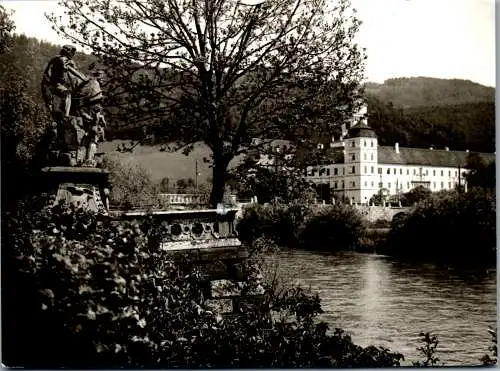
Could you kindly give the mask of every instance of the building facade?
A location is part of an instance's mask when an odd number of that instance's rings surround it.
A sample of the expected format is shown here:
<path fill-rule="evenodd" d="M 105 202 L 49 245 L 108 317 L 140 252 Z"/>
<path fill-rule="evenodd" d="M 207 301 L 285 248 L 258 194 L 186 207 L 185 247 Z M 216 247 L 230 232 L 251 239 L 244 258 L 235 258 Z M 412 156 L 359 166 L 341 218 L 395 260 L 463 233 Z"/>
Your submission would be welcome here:
<path fill-rule="evenodd" d="M 305 175 L 306 179 L 329 192 L 322 192 L 322 198 L 327 201 L 332 197 L 359 204 L 368 204 L 371 198 L 380 192 L 388 197 L 397 196 L 421 185 L 433 191 L 450 190 L 459 187 L 467 187 L 465 176 L 468 151 L 450 151 L 447 147 L 443 150 L 399 147 L 398 142 L 393 146 L 379 146 L 376 133 L 367 125 L 366 120 L 362 121 L 350 128 L 345 135 L 337 141 L 332 140 L 330 149 L 335 155 L 329 157 L 335 159 L 323 164 L 308 167 Z M 480 155 L 486 162 L 490 162 L 496 158 L 494 154 L 481 153 Z M 328 193 L 328 197 L 323 196 Z"/>

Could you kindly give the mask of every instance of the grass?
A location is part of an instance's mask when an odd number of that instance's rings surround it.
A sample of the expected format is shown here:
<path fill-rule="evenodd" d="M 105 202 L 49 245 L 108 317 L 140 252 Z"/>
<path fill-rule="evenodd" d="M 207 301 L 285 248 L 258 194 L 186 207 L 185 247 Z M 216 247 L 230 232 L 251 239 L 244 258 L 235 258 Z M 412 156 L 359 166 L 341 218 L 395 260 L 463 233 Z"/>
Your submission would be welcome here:
<path fill-rule="evenodd" d="M 169 178 L 170 182 L 173 183 L 180 179 L 186 179 L 190 178 L 195 179 L 196 167 L 196 160 L 198 163 L 198 180 L 200 183 L 207 182 L 207 179 L 212 176 L 212 170 L 209 163 L 205 163 L 204 159 L 210 160 L 211 151 L 207 146 L 202 143 L 197 143 L 191 153 L 186 156 L 181 151 L 173 152 L 160 152 L 160 146 L 137 146 L 132 153 L 121 153 L 116 150 L 117 146 L 122 143 L 128 144 L 128 141 L 115 140 L 110 142 L 105 142 L 101 144 L 100 151 L 118 156 L 125 161 L 129 161 L 137 164 L 149 171 L 153 181 L 159 181 L 163 178 Z M 230 167 L 234 166 L 239 162 L 235 159 L 230 165 Z"/>

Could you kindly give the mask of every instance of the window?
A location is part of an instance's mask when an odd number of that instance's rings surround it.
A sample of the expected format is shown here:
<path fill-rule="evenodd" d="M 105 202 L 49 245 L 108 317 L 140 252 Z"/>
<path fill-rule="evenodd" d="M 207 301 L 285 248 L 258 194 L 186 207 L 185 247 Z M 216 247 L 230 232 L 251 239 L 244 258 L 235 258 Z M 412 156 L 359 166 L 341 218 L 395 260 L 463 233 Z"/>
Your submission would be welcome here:
<path fill-rule="evenodd" d="M 336 180 L 334 183 L 334 188 L 337 189 L 338 187 L 338 183 Z"/>
<path fill-rule="evenodd" d="M 436 172 L 437 171 L 433 170 L 433 176 L 436 176 Z"/>
<path fill-rule="evenodd" d="M 367 174 L 367 166 L 364 166 L 364 173 Z"/>
<path fill-rule="evenodd" d="M 374 174 L 374 168 L 375 167 L 371 166 L 371 173 Z"/>
<path fill-rule="evenodd" d="M 334 170 L 334 175 L 338 175 L 338 168 L 335 167 Z"/>
<path fill-rule="evenodd" d="M 383 182 L 379 182 L 379 188 L 382 188 L 383 186 Z"/>
<path fill-rule="evenodd" d="M 371 182 L 371 187 L 374 187 L 374 181 Z"/>
<path fill-rule="evenodd" d="M 400 175 L 404 174 L 403 173 L 403 169 L 401 167 L 400 169 Z"/>
<path fill-rule="evenodd" d="M 355 146 L 355 142 L 353 139 L 352 144 L 353 149 Z"/>
<path fill-rule="evenodd" d="M 407 189 L 410 189 L 410 182 L 407 182 Z"/>
<path fill-rule="evenodd" d="M 352 166 L 352 174 L 355 174 L 355 166 Z"/>
<path fill-rule="evenodd" d="M 451 182 L 448 182 L 448 188 L 451 189 Z"/>
<path fill-rule="evenodd" d="M 372 162 L 374 160 L 374 156 L 372 152 L 371 157 Z"/>
<path fill-rule="evenodd" d="M 364 147 L 368 146 L 367 145 L 366 140 L 364 140 Z"/>
<path fill-rule="evenodd" d="M 395 168 L 393 168 L 393 174 L 396 175 L 397 171 L 397 169 Z"/>
<path fill-rule="evenodd" d="M 426 176 L 428 176 L 428 170 L 426 170 L 425 173 Z"/>
<path fill-rule="evenodd" d="M 329 176 L 330 176 L 330 168 L 327 168 L 326 171 L 326 175 Z"/>
<path fill-rule="evenodd" d="M 366 187 L 368 186 L 368 182 L 366 180 L 364 183 L 365 188 Z"/>
<path fill-rule="evenodd" d="M 368 154 L 364 153 L 364 158 L 363 156 L 364 160 L 367 160 L 367 155 Z"/>
<path fill-rule="evenodd" d="M 413 170 L 413 175 L 416 175 L 416 169 Z"/>
<path fill-rule="evenodd" d="M 441 182 L 441 189 L 444 189 L 444 182 Z"/>
<path fill-rule="evenodd" d="M 341 183 L 341 187 L 343 190 L 345 185 L 343 180 Z"/>
<path fill-rule="evenodd" d="M 382 168 L 379 167 L 378 170 L 378 174 L 382 174 Z"/>
<path fill-rule="evenodd" d="M 449 172 L 449 177 L 451 177 L 451 169 Z M 451 187 L 450 186 L 450 188 L 451 188 Z"/>
<path fill-rule="evenodd" d="M 410 175 L 410 171 L 411 170 L 407 169 L 407 175 Z"/>
<path fill-rule="evenodd" d="M 371 147 L 373 147 L 374 146 L 373 139 L 371 142 Z"/>
<path fill-rule="evenodd" d="M 342 172 L 344 176 L 345 174 L 345 168 L 342 168 Z"/>
<path fill-rule="evenodd" d="M 387 174 L 390 175 L 390 168 L 387 168 Z"/>
<path fill-rule="evenodd" d="M 391 186 L 391 183 L 389 181 L 388 183 L 388 187 L 390 190 Z"/>
<path fill-rule="evenodd" d="M 436 182 L 433 182 L 433 188 L 436 189 Z"/>
<path fill-rule="evenodd" d="M 441 176 L 444 176 L 444 172 L 445 171 L 441 170 Z"/>
<path fill-rule="evenodd" d="M 455 177 L 458 176 L 458 171 L 455 171 Z"/>
<path fill-rule="evenodd" d="M 352 188 L 355 188 L 356 187 L 356 183 L 354 180 L 352 183 Z"/>
<path fill-rule="evenodd" d="M 355 154 L 352 154 L 351 157 L 352 161 L 355 161 Z"/>

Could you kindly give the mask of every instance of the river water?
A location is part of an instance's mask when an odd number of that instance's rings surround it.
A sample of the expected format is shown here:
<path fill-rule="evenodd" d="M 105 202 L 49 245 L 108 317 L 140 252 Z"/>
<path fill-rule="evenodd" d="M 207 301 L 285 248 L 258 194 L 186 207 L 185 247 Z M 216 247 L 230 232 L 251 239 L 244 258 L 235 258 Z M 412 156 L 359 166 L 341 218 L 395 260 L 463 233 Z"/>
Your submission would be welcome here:
<path fill-rule="evenodd" d="M 439 342 L 437 356 L 447 366 L 480 364 L 479 358 L 485 354 L 491 354 L 488 348 L 491 344 L 487 326 L 496 327 L 496 270 L 483 268 L 461 268 L 425 263 L 406 263 L 385 256 L 347 252 L 331 254 L 292 250 L 280 252 L 279 261 L 280 269 L 302 286 L 320 294 L 324 313 L 321 318 L 329 324 L 331 329 L 339 327 L 349 333 L 355 343 L 363 346 L 372 345 L 381 345 L 404 354 L 407 362 L 424 359 L 416 350 L 420 332 L 430 332 L 438 336 Z"/>

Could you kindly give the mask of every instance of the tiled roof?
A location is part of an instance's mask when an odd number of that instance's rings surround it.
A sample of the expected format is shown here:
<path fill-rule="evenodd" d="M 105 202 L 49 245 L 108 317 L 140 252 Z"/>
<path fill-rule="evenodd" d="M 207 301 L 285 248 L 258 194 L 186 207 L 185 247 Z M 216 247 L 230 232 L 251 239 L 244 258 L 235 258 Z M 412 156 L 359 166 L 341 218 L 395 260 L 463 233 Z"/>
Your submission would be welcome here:
<path fill-rule="evenodd" d="M 351 127 L 348 131 L 348 138 L 364 137 L 368 137 L 375 138 L 377 137 L 373 129 L 367 125 L 361 122 Z"/>
<path fill-rule="evenodd" d="M 401 147 L 399 149 L 399 153 L 396 153 L 394 146 L 378 146 L 378 164 L 414 165 L 433 166 L 452 167 L 465 166 L 467 162 L 467 157 L 470 152 L 460 151 L 433 150 L 428 149 Z M 478 153 L 486 163 L 492 163 L 495 159 L 495 155 L 488 153 Z"/>

